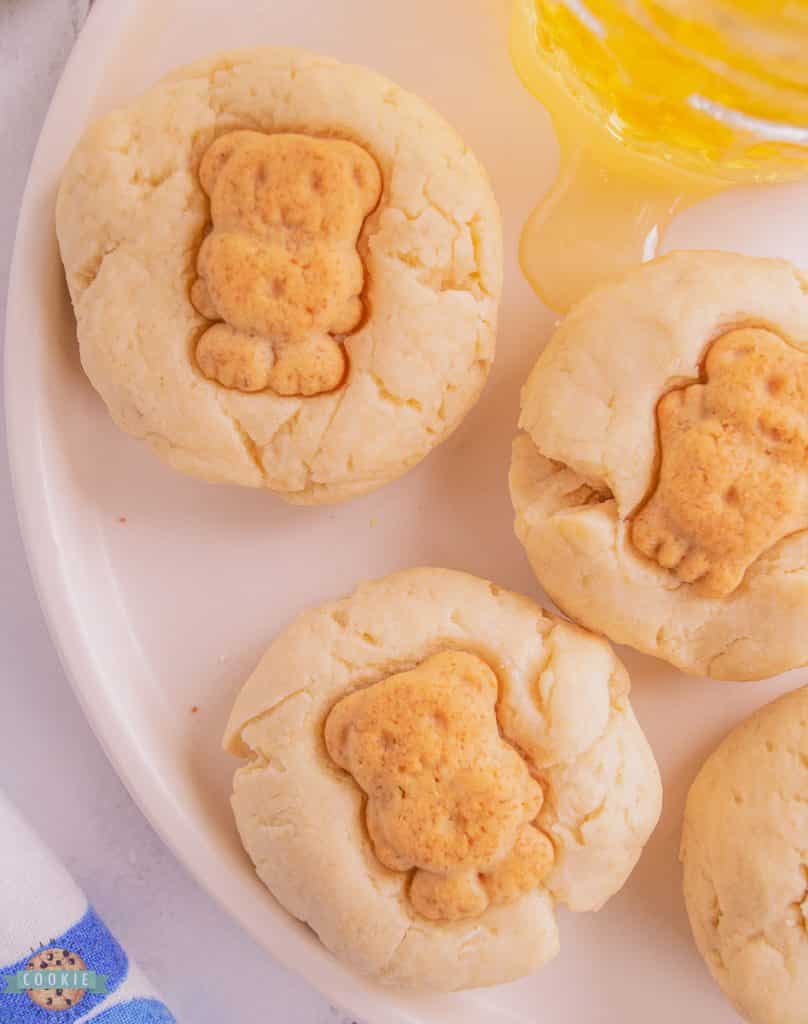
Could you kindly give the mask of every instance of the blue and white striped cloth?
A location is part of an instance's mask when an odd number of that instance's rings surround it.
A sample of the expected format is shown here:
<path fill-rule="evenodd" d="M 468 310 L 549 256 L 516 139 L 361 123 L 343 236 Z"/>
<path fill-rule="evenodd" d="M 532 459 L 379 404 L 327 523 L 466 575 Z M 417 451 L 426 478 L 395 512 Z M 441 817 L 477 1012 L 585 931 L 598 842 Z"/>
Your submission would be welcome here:
<path fill-rule="evenodd" d="M 0 792 L 0 1024 L 71 1024 L 75 1022 L 99 1024 L 177 1024 L 173 1016 L 88 902 L 72 878 Z M 105 978 L 105 992 L 86 990 L 73 1006 L 45 1007 L 26 991 L 6 991 L 29 965 L 55 967 L 56 959 L 48 960 L 48 950 L 70 953 L 81 960 L 88 970 Z"/>

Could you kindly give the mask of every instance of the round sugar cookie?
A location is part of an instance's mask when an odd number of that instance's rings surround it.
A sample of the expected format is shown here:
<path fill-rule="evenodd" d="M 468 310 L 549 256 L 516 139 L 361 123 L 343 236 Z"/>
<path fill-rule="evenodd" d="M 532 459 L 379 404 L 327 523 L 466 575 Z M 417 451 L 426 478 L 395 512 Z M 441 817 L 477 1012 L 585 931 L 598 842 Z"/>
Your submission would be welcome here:
<path fill-rule="evenodd" d="M 406 571 L 360 586 L 352 596 L 304 613 L 275 639 L 236 700 L 226 731 L 225 747 L 245 761 L 234 776 L 232 804 L 241 839 L 263 881 L 289 913 L 307 923 L 334 954 L 384 983 L 438 991 L 503 983 L 525 975 L 552 959 L 559 947 L 554 907 L 560 903 L 575 911 L 595 911 L 625 883 L 658 819 L 662 790 L 654 757 L 630 707 L 628 675 L 606 641 L 549 615 L 531 601 L 461 572 L 426 568 Z"/>
<path fill-rule="evenodd" d="M 587 628 L 667 660 L 688 673 L 755 680 L 808 662 L 808 285 L 806 278 L 789 263 L 724 252 L 676 252 L 647 264 L 592 292 L 567 316 L 541 354 L 523 390 L 519 433 L 514 443 L 510 480 L 518 534 L 541 584 L 564 611 Z"/>
<path fill-rule="evenodd" d="M 695 941 L 715 980 L 745 1019 L 754 1024 L 806 1024 L 808 1020 L 808 791 L 808 687 L 803 687 L 758 710 L 729 734 L 705 762 L 691 788 L 686 803 L 681 847 L 685 900 Z"/>
<path fill-rule="evenodd" d="M 139 98 L 91 124 L 66 165 L 57 200 L 56 229 L 76 318 L 82 365 L 119 427 L 145 442 L 171 466 L 205 479 L 271 489 L 290 501 L 310 504 L 336 501 L 374 489 L 408 470 L 455 429 L 481 393 L 492 362 L 502 274 L 500 215 L 484 171 L 457 133 L 423 101 L 369 70 L 297 50 L 265 48 L 217 55 L 175 71 Z"/>

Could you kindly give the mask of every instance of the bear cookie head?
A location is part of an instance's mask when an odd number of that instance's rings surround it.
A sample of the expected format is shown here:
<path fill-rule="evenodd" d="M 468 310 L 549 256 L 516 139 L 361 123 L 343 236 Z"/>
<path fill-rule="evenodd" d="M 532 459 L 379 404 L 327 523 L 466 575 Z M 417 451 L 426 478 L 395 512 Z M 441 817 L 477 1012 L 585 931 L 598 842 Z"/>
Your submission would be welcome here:
<path fill-rule="evenodd" d="M 204 375 L 225 387 L 252 393 L 269 388 L 281 395 L 312 395 L 337 389 L 346 374 L 347 360 L 340 339 L 357 328 L 363 317 L 364 266 L 356 245 L 365 220 L 379 202 L 382 188 L 380 169 L 367 151 L 351 141 L 292 133 L 269 134 L 239 129 L 219 137 L 205 152 L 199 168 L 200 185 L 210 199 L 211 228 L 200 246 L 191 300 L 198 312 L 214 323 L 205 330 L 196 345 L 196 363 Z"/>
<path fill-rule="evenodd" d="M 408 895 L 413 908 L 421 916 L 434 921 L 450 921 L 479 916 L 491 903 L 508 903 L 538 885 L 554 864 L 552 841 L 533 824 L 543 804 L 543 792 L 522 756 L 500 736 L 496 713 L 498 682 L 493 670 L 477 656 L 458 650 L 431 656 L 410 671 L 398 674 L 341 699 L 328 714 L 325 730 L 326 747 L 333 761 L 351 775 L 367 796 L 366 824 L 376 857 L 387 869 L 413 873 Z"/>

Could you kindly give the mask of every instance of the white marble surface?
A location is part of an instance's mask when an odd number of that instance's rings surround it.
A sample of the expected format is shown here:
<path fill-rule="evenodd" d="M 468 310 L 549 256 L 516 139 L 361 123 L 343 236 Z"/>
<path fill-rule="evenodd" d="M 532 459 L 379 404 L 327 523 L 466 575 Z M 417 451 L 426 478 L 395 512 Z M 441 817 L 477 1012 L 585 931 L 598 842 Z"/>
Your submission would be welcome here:
<path fill-rule="evenodd" d="M 251 1024 L 261 1021 L 301 1024 L 338 1024 L 344 1019 L 305 984 L 273 963 L 186 874 L 148 825 L 115 776 L 76 703 L 49 638 L 34 594 L 17 527 L 3 437 L 0 482 L 0 669 L 2 696 L 0 719 L 0 784 L 71 870 L 108 923 L 158 987 L 182 1024 Z M 0 0 L 0 166 L 3 170 L 0 209 L 0 324 L 4 324 L 8 272 L 18 207 L 35 142 L 54 86 L 92 0 Z M 175 969 L 192 961 L 208 971 L 204 986 Z"/>

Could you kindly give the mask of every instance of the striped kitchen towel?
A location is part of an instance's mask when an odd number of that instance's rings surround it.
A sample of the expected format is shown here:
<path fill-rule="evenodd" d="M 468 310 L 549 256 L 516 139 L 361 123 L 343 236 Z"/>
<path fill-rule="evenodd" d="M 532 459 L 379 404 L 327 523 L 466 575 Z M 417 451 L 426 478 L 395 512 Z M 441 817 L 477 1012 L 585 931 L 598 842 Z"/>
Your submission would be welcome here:
<path fill-rule="evenodd" d="M 94 1024 L 176 1024 L 174 1018 L 69 875 L 0 792 L 0 1024 L 68 1024 L 90 1022 Z"/>

